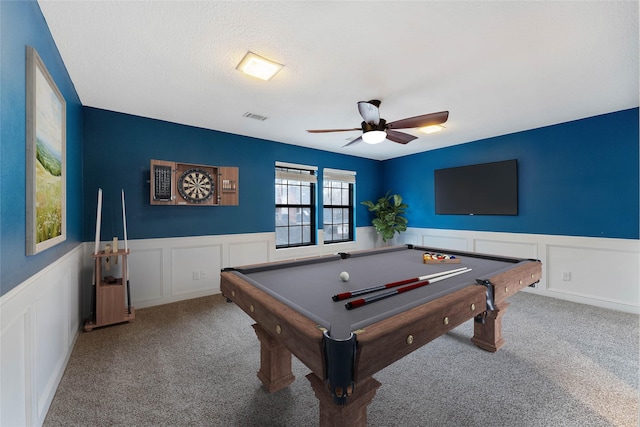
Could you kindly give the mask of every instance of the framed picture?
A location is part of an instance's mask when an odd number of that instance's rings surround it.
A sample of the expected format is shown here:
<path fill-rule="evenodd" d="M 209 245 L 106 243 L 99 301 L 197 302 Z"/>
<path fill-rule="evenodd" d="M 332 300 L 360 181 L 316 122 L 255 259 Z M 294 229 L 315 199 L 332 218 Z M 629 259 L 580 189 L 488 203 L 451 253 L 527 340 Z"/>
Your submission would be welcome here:
<path fill-rule="evenodd" d="M 66 240 L 66 103 L 62 95 L 35 49 L 27 46 L 26 81 L 26 242 L 26 255 L 34 255 Z"/>

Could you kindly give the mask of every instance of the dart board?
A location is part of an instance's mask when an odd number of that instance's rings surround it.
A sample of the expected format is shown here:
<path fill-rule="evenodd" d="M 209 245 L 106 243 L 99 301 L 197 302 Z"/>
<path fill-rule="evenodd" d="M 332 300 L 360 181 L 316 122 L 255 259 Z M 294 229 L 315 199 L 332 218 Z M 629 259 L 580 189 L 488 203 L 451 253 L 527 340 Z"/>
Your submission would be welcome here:
<path fill-rule="evenodd" d="M 180 177 L 177 184 L 178 190 L 181 196 L 187 201 L 193 203 L 203 203 L 209 200 L 214 194 L 214 189 L 215 189 L 213 177 L 204 169 L 195 167 L 184 171 Z"/>

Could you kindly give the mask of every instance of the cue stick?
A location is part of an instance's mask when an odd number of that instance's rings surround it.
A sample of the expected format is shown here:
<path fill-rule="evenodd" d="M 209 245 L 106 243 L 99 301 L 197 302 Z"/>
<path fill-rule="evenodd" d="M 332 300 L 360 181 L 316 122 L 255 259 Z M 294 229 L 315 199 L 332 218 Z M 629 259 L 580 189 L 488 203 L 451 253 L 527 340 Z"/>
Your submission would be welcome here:
<path fill-rule="evenodd" d="M 95 232 L 95 236 L 94 255 L 97 255 L 99 250 L 100 232 L 101 224 L 102 202 L 102 190 L 100 187 L 98 190 L 97 202 L 96 225 Z M 95 321 L 96 301 L 96 262 L 101 262 L 98 258 L 94 258 L 92 280 L 91 307 L 91 321 Z"/>
<path fill-rule="evenodd" d="M 125 252 L 124 257 L 127 257 L 128 246 L 127 233 L 126 215 L 125 208 L 125 196 L 124 189 L 121 190 L 122 206 L 123 223 L 124 233 L 124 240 Z M 129 316 L 131 313 L 131 298 L 130 293 L 129 270 L 129 266 L 127 262 L 126 286 L 127 298 L 128 307 L 127 307 Z"/>
<path fill-rule="evenodd" d="M 337 294 L 332 297 L 333 301 L 338 301 L 374 292 L 420 281 L 434 278 L 440 276 L 452 273 L 466 269 L 466 266 L 461 268 L 455 269 L 412 278 L 373 287 L 364 288 L 348 292 Z"/>
<path fill-rule="evenodd" d="M 402 293 L 421 287 L 443 280 L 472 271 L 471 269 L 464 269 L 466 270 L 456 272 L 446 275 L 437 277 L 431 280 L 427 280 L 413 283 L 403 287 L 390 290 L 390 291 L 382 293 L 378 295 L 362 298 L 349 302 L 345 304 L 346 309 L 350 310 L 359 307 Z"/>
<path fill-rule="evenodd" d="M 98 194 L 96 222 L 95 236 L 94 255 L 98 254 L 100 238 L 101 223 L 102 203 L 102 190 L 100 187 L 98 190 Z"/>

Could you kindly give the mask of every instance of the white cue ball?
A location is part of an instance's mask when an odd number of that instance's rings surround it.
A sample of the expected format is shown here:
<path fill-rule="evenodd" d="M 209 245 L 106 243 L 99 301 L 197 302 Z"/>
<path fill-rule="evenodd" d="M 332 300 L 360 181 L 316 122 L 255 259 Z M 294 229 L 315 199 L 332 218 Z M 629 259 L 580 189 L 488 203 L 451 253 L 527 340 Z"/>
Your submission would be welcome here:
<path fill-rule="evenodd" d="M 339 276 L 342 281 L 347 282 L 349 279 L 349 273 L 345 271 L 342 271 Z"/>

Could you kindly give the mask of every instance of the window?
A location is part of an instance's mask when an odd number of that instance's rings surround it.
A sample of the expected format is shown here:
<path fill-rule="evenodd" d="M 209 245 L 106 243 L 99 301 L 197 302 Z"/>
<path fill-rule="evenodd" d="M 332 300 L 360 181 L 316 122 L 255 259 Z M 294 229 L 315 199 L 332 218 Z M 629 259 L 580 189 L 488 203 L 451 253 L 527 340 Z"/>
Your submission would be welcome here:
<path fill-rule="evenodd" d="M 334 243 L 354 240 L 354 210 L 353 206 L 355 179 L 355 172 L 324 169 L 323 174 L 323 219 L 324 243 Z"/>
<path fill-rule="evenodd" d="M 316 172 L 317 168 L 313 167 L 276 162 L 275 195 L 276 202 L 275 211 L 276 248 L 280 248 L 311 245 L 316 243 L 315 198 Z"/>

